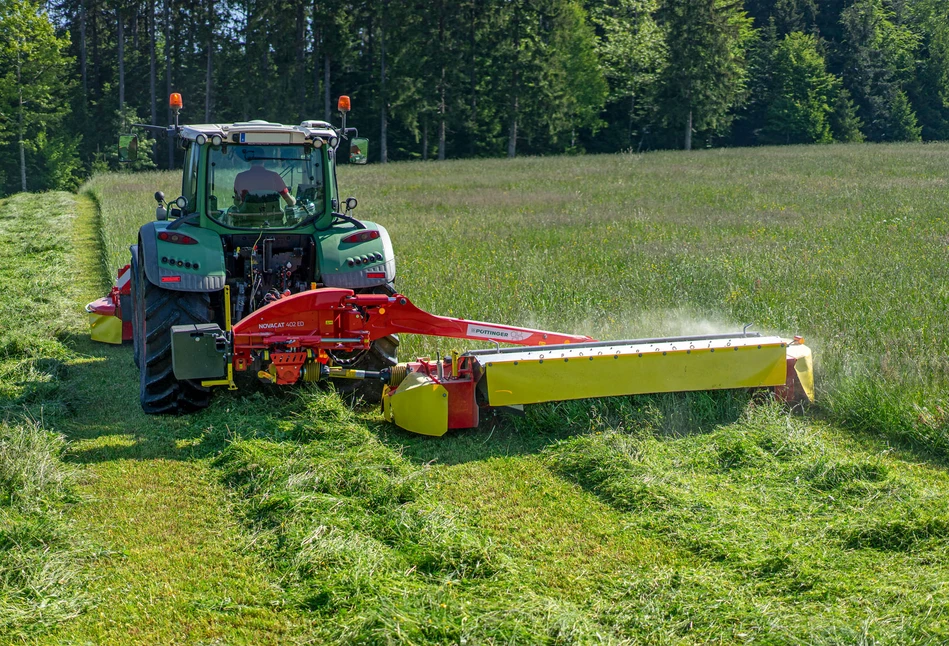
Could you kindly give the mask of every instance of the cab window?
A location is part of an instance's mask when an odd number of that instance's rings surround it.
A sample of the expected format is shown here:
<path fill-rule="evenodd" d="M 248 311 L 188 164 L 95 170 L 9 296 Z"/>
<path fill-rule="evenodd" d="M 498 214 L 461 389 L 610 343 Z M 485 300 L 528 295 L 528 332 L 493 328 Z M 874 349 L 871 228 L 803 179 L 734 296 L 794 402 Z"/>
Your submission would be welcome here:
<path fill-rule="evenodd" d="M 210 217 L 226 226 L 238 228 L 291 228 L 315 219 L 323 214 L 325 201 L 323 159 L 321 150 L 308 145 L 252 145 L 225 144 L 209 148 L 208 159 L 207 213 Z"/>

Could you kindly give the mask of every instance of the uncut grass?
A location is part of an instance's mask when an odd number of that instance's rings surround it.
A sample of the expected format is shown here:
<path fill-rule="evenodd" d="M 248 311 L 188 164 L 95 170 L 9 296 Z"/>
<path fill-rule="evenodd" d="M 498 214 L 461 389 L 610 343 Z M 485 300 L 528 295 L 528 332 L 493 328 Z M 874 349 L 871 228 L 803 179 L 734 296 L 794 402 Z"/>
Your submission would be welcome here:
<path fill-rule="evenodd" d="M 0 201 L 0 283 L 5 288 L 0 304 L 0 635 L 12 639 L 33 636 L 77 615 L 89 603 L 82 591 L 81 563 L 91 554 L 86 542 L 63 516 L 66 508 L 75 501 L 75 471 L 61 461 L 66 446 L 62 436 L 51 431 L 66 411 L 63 381 L 68 362 L 76 357 L 64 342 L 67 331 L 79 316 L 69 307 L 73 291 L 68 274 L 57 270 L 69 256 L 68 237 L 62 235 L 74 218 L 70 195 L 53 193 L 41 196 L 19 195 Z"/>
<path fill-rule="evenodd" d="M 949 146 L 807 147 L 712 151 L 690 156 L 676 153 L 516 160 L 512 163 L 458 162 L 442 165 L 405 164 L 346 171 L 340 180 L 362 199 L 360 216 L 384 223 L 392 233 L 400 268 L 400 289 L 432 311 L 482 319 L 584 331 L 604 339 L 737 329 L 749 321 L 759 330 L 804 335 L 816 352 L 822 406 L 838 420 L 945 457 L 949 448 L 945 394 L 949 379 L 946 267 L 949 226 L 949 184 L 944 175 Z M 445 350 L 445 341 L 419 344 L 424 351 Z"/>

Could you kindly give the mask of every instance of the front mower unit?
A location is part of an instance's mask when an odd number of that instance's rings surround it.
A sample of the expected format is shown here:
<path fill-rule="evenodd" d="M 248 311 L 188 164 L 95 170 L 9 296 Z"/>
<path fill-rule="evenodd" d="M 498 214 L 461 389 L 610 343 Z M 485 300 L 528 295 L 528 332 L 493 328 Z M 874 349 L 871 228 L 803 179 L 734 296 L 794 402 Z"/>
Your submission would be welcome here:
<path fill-rule="evenodd" d="M 88 304 L 85 308 L 89 318 L 91 337 L 93 341 L 114 344 L 120 344 L 132 340 L 133 331 L 131 317 L 130 288 L 130 266 L 126 265 L 119 270 L 116 281 L 109 294 Z"/>

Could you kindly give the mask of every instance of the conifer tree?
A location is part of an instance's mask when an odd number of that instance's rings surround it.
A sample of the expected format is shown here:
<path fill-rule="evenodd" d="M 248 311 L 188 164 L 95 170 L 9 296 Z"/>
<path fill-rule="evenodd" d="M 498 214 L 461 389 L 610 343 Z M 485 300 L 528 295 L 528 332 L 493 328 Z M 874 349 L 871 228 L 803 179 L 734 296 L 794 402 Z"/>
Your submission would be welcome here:
<path fill-rule="evenodd" d="M 691 150 L 693 130 L 708 133 L 724 131 L 733 119 L 733 110 L 745 100 L 747 79 L 746 48 L 752 36 L 751 21 L 739 0 L 665 0 L 660 10 L 661 23 L 665 29 L 668 52 L 668 73 L 664 75 L 661 93 L 661 103 L 669 125 L 681 127 L 683 134 L 683 148 Z"/>

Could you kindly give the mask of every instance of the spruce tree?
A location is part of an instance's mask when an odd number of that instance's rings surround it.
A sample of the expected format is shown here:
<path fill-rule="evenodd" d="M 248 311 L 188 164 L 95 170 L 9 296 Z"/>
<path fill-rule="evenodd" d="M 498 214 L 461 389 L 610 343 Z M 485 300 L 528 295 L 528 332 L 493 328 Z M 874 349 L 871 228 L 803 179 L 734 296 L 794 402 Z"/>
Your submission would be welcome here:
<path fill-rule="evenodd" d="M 682 133 L 683 148 L 691 149 L 693 131 L 713 133 L 726 131 L 733 117 L 733 109 L 741 105 L 747 96 L 747 78 L 746 47 L 752 37 L 751 20 L 746 14 L 739 0 L 665 0 L 660 11 L 661 23 L 665 29 L 668 52 L 668 72 L 663 79 L 660 100 L 669 127 Z"/>
<path fill-rule="evenodd" d="M 816 37 L 794 31 L 785 37 L 777 46 L 773 54 L 771 100 L 768 106 L 763 140 L 777 143 L 831 143 L 832 137 L 829 118 L 833 110 L 835 78 L 826 71 L 824 59 L 819 52 Z"/>

